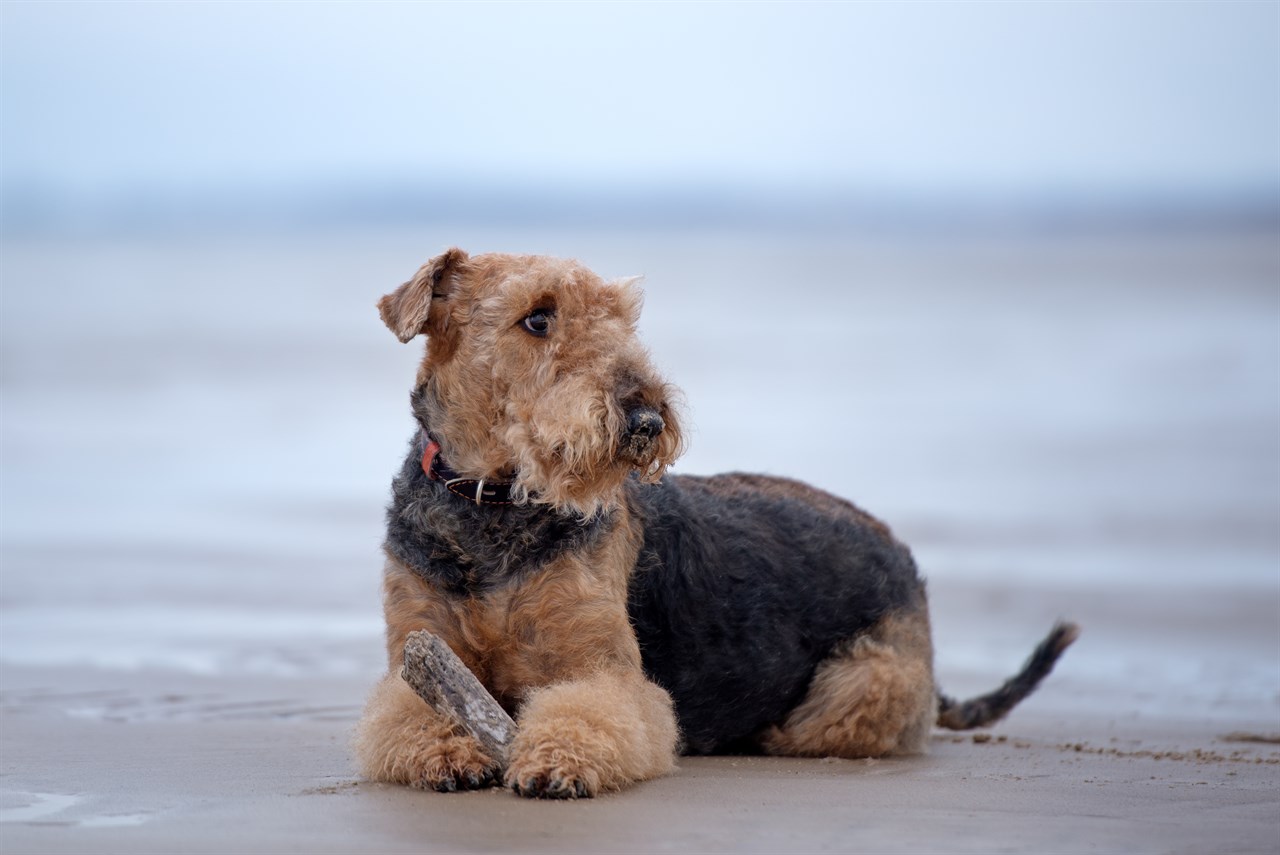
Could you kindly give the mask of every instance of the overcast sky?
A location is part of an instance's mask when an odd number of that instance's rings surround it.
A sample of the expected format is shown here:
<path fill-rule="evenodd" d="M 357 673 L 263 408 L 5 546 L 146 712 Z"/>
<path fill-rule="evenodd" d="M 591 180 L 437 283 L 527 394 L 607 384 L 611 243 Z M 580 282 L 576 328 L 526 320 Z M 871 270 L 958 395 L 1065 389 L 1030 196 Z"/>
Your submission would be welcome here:
<path fill-rule="evenodd" d="M 5 2 L 1 8 L 3 119 L 0 154 L 5 185 L 91 193 L 135 186 L 188 189 L 450 179 L 588 186 L 704 181 L 753 186 L 789 185 L 887 190 L 901 193 L 1091 191 L 1267 191 L 1280 187 L 1280 5 L 1274 2 L 769 3 L 213 3 Z"/>

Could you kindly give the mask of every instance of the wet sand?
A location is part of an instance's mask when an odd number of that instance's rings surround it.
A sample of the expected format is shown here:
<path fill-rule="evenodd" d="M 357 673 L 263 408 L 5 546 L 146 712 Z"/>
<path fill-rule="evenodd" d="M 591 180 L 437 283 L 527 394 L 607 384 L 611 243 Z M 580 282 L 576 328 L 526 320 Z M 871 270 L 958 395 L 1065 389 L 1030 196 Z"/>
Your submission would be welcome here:
<path fill-rule="evenodd" d="M 1280 841 L 1280 726 L 1274 696 L 1258 698 L 1245 682 L 1207 682 L 1199 692 L 1163 673 L 1116 680 L 1100 661 L 1155 661 L 1193 645 L 1214 645 L 1227 654 L 1210 667 L 1231 670 L 1230 656 L 1273 643 L 1280 633 L 1273 602 L 1264 595 L 1216 595 L 1210 610 L 1196 592 L 1137 598 L 941 582 L 931 585 L 942 682 L 949 692 L 965 694 L 991 688 L 1021 660 L 1051 614 L 1067 614 L 1082 621 L 1085 633 L 1040 690 L 990 732 L 935 734 L 927 757 L 873 761 L 739 757 L 682 759 L 676 774 L 591 801 L 571 804 L 525 801 L 503 790 L 443 795 L 371 783 L 355 775 L 347 742 L 377 665 L 366 666 L 367 675 L 195 674 L 173 671 L 4 666 L 0 671 L 0 847 L 5 853 L 330 852 L 1050 852 L 1271 853 Z M 976 662 L 954 655 L 956 646 L 1017 636 Z M 379 642 L 372 634 L 347 652 L 357 661 Z M 301 638 L 280 658 L 302 660 L 307 643 Z M 90 648 L 95 638 L 86 633 L 71 640 Z"/>
<path fill-rule="evenodd" d="M 780 852 L 1274 852 L 1280 849 L 1280 744 L 1237 739 L 1280 735 L 1280 251 L 1270 233 L 1101 240 L 857 242 L 799 236 L 399 234 L 221 240 L 22 241 L 5 245 L 0 384 L 4 397 L 0 585 L 0 852 Z M 644 338 L 688 396 L 694 440 L 681 471 L 762 470 L 799 477 L 851 498 L 888 521 L 913 550 L 930 586 L 939 680 L 955 696 L 988 691 L 1014 670 L 1057 617 L 1079 621 L 1084 633 L 1044 685 L 990 736 L 938 734 L 927 757 L 877 762 L 686 757 L 675 775 L 585 803 L 528 803 L 501 791 L 440 796 L 357 780 L 346 744 L 366 692 L 382 670 L 377 557 L 388 483 L 410 431 L 405 400 L 416 356 L 379 327 L 371 305 L 446 241 L 471 247 L 576 254 L 609 275 L 648 273 Z M 797 284 L 780 299 L 777 276 Z"/>
<path fill-rule="evenodd" d="M 1100 696 L 1094 710 L 1064 713 L 1033 702 L 990 734 L 938 734 L 926 757 L 875 761 L 684 757 L 675 775 L 578 803 L 531 802 L 502 790 L 440 795 L 362 781 L 352 773 L 346 741 L 363 687 L 355 680 L 304 681 L 201 679 L 149 673 L 107 679 L 101 674 L 6 669 L 4 676 L 2 847 L 6 853 L 329 852 L 996 852 L 1274 852 L 1280 837 L 1280 745 L 1241 741 L 1243 734 L 1211 720 L 1109 715 Z"/>

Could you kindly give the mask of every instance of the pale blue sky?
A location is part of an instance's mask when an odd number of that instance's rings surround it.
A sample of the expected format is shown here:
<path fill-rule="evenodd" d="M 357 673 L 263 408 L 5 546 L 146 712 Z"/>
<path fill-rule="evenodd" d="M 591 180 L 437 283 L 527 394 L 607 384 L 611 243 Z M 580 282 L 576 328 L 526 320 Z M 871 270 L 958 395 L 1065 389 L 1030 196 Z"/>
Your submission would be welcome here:
<path fill-rule="evenodd" d="M 170 192 L 448 179 L 587 187 L 707 182 L 750 187 L 796 186 L 916 194 L 1274 192 L 1280 185 L 1280 5 L 1274 2 L 781 3 L 215 3 L 5 2 L 1 8 L 3 101 L 2 172 L 5 185 L 90 196 L 140 188 Z"/>

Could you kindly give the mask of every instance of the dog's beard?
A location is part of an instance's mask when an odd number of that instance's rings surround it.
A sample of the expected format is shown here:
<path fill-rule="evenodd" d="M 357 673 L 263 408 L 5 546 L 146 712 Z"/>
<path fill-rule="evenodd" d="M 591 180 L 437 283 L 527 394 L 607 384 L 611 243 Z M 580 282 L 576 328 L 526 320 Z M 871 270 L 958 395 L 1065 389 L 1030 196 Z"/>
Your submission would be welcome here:
<path fill-rule="evenodd" d="M 630 435 L 624 437 L 619 441 L 616 456 L 621 466 L 633 469 L 640 473 L 647 473 L 655 463 L 657 458 L 659 443 L 656 438 L 646 436 Z"/>
<path fill-rule="evenodd" d="M 553 443 L 549 446 L 528 445 L 518 459 L 516 485 L 513 491 L 517 501 L 548 505 L 563 511 L 585 517 L 614 507 L 622 500 L 621 487 L 633 473 L 646 482 L 658 481 L 680 447 L 677 439 L 663 434 L 656 437 L 619 436 L 611 424 L 597 426 L 589 440 L 579 435 L 576 442 Z"/>
<path fill-rule="evenodd" d="M 681 451 L 679 438 L 673 433 L 665 432 L 657 437 L 627 436 L 620 441 L 617 456 L 618 465 L 624 469 L 627 474 L 635 473 L 645 483 L 655 483 L 659 480 Z"/>
<path fill-rule="evenodd" d="M 606 444 L 601 440 L 593 443 L 556 443 L 547 448 L 532 449 L 520 456 L 514 493 L 516 500 L 551 506 L 559 510 L 585 517 L 614 507 L 620 499 L 620 487 L 635 465 L 619 457 L 613 443 Z"/>

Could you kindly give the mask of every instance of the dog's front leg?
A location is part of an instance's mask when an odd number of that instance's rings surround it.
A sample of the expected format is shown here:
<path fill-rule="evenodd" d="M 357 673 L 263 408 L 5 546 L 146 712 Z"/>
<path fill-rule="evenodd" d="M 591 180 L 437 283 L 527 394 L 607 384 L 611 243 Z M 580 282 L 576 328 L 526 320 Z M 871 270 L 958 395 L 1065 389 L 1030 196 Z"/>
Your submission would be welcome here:
<path fill-rule="evenodd" d="M 647 680 L 639 671 L 607 669 L 533 690 L 527 697 L 518 716 L 519 731 L 512 744 L 504 783 L 518 793 L 529 797 L 562 798 L 590 797 L 603 790 L 618 789 L 630 783 L 659 776 L 674 769 L 678 730 L 669 693 Z"/>
<path fill-rule="evenodd" d="M 398 674 L 390 673 L 374 688 L 356 733 L 353 746 L 363 772 L 369 779 L 443 791 L 484 788 L 495 783 L 500 772 L 498 764 L 484 753 L 475 739 L 465 734 L 426 704 Z"/>

